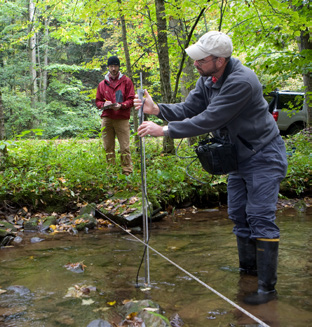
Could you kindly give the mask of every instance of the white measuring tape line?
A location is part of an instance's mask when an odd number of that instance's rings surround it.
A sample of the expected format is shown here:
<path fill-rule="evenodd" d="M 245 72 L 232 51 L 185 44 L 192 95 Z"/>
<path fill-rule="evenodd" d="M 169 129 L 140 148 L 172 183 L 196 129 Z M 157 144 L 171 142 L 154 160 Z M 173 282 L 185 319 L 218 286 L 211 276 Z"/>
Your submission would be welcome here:
<path fill-rule="evenodd" d="M 239 310 L 243 313 L 251 318 L 262 326 L 265 327 L 271 327 L 265 323 L 244 309 L 223 295 L 202 281 L 195 276 L 184 269 L 165 256 L 137 237 L 109 218 L 105 216 L 106 215 L 99 211 L 100 213 L 118 227 L 130 235 L 135 239 L 146 246 L 154 252 L 186 274 L 193 279 L 214 293 Z"/>

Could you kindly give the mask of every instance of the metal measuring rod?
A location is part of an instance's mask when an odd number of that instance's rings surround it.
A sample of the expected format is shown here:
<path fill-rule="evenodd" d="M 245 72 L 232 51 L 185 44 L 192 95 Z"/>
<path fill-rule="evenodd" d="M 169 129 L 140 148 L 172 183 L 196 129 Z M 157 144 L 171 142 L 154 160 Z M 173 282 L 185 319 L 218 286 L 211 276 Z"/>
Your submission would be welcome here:
<path fill-rule="evenodd" d="M 149 241 L 148 213 L 148 202 L 147 198 L 146 177 L 146 171 L 145 148 L 145 138 L 140 136 L 140 146 L 141 168 L 141 174 L 142 196 L 143 232 L 143 236 L 145 245 L 145 255 L 144 259 L 145 265 L 145 284 L 150 285 L 150 279 L 149 258 L 149 247 L 147 246 Z M 144 94 L 142 78 L 142 71 L 140 74 L 140 89 L 137 90 L 138 96 L 142 101 L 142 105 L 138 112 L 139 122 L 139 126 L 144 120 L 144 114 L 143 110 L 144 102 L 143 96 Z"/>

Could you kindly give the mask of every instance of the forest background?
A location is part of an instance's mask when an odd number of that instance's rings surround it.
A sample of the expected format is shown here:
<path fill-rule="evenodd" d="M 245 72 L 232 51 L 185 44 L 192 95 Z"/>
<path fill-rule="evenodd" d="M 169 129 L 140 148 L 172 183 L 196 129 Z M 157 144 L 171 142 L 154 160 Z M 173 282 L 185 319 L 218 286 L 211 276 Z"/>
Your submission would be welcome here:
<path fill-rule="evenodd" d="M 311 96 L 312 92 L 311 73 L 312 52 L 311 31 L 311 11 L 309 0 L 278 1 L 274 0 L 244 1 L 219 0 L 213 1 L 155 0 L 151 1 L 45 0 L 0 0 L 0 140 L 0 148 L 4 156 L 1 162 L 1 199 L 9 202 L 36 206 L 50 202 L 52 197 L 58 203 L 70 202 L 67 198 L 75 198 L 79 195 L 93 200 L 113 189 L 123 190 L 131 184 L 134 191 L 140 187 L 139 163 L 136 112 L 132 114 L 132 144 L 136 169 L 131 177 L 122 176 L 114 167 L 107 167 L 100 139 L 100 114 L 95 105 L 96 88 L 106 70 L 107 57 L 117 55 L 121 61 L 121 70 L 132 79 L 136 89 L 141 87 L 140 72 L 143 77 L 143 85 L 157 102 L 181 102 L 194 86 L 198 76 L 192 62 L 184 50 L 208 30 L 220 30 L 232 38 L 234 49 L 233 55 L 256 72 L 267 93 L 275 88 L 305 92 L 311 120 Z M 190 189 L 202 192 L 205 188 L 226 183 L 225 177 L 203 176 L 200 167 L 195 167 L 194 176 L 208 180 L 205 185 L 189 177 L 185 172 L 187 164 L 175 157 L 169 159 L 164 154 L 173 153 L 177 145 L 173 140 L 165 137 L 162 146 L 154 140 L 147 149 L 147 162 L 152 167 L 151 178 L 154 195 L 167 203 L 172 196 L 177 202 L 190 198 Z M 290 166 L 288 177 L 285 182 L 297 194 L 304 194 L 310 187 L 311 166 L 309 162 L 311 150 L 310 135 L 307 133 L 288 141 L 288 147 L 295 164 Z"/>

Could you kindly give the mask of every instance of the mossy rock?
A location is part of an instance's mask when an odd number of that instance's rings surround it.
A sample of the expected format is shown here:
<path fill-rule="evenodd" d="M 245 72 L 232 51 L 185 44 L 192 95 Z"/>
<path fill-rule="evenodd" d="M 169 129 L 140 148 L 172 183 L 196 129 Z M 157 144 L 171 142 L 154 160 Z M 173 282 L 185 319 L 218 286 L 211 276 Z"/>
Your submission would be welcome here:
<path fill-rule="evenodd" d="M 47 231 L 51 225 L 55 225 L 57 224 L 57 220 L 55 216 L 49 216 L 44 219 L 44 220 L 41 224 L 39 228 L 41 232 Z"/>
<path fill-rule="evenodd" d="M 27 231 L 38 231 L 39 227 L 38 224 L 39 218 L 35 217 L 30 218 L 27 222 L 26 220 L 23 225 L 24 225 L 24 230 Z"/>
<path fill-rule="evenodd" d="M 89 229 L 93 229 L 95 228 L 97 224 L 97 220 L 91 215 L 87 214 L 85 214 L 77 216 L 76 221 L 77 221 L 78 219 L 79 223 L 77 223 L 76 228 L 78 231 L 81 231 L 87 228 Z"/>
<path fill-rule="evenodd" d="M 6 230 L 12 230 L 10 231 L 15 232 L 17 231 L 16 227 L 14 227 L 14 225 L 9 222 L 5 221 L 0 221 L 0 228 Z"/>

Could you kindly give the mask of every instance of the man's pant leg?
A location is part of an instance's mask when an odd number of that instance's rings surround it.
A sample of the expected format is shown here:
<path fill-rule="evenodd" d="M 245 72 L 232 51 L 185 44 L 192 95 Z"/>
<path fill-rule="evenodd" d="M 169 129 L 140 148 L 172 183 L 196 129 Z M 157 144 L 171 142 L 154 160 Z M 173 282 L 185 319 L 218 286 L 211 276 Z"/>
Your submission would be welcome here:
<path fill-rule="evenodd" d="M 249 238 L 251 233 L 250 232 L 250 228 L 247 222 L 246 211 L 247 197 L 247 193 L 246 184 L 242 177 L 238 174 L 230 174 L 228 178 L 228 184 L 227 188 L 228 196 L 228 210 L 229 218 L 233 221 L 234 225 L 233 229 L 233 233 L 237 236 L 245 238 Z"/>
<path fill-rule="evenodd" d="M 125 120 L 124 119 L 120 120 L 116 120 L 115 123 L 115 130 L 120 146 L 121 159 L 121 163 L 122 169 L 124 173 L 132 173 L 133 169 L 131 157 L 130 146 L 130 125 L 129 120 Z"/>
<path fill-rule="evenodd" d="M 285 176 L 287 171 L 287 160 L 284 142 L 280 136 L 273 140 L 266 146 L 248 160 L 247 160 L 239 166 L 239 175 L 242 177 L 246 184 L 247 195 L 246 212 L 247 222 L 250 227 L 251 237 L 254 239 L 260 238 L 269 239 L 276 239 L 280 237 L 279 229 L 275 223 L 275 218 L 276 206 L 278 198 L 280 183 Z"/>
<path fill-rule="evenodd" d="M 114 120 L 106 117 L 103 117 L 101 126 L 103 143 L 106 154 L 106 159 L 109 164 L 115 165 L 115 137 Z"/>

